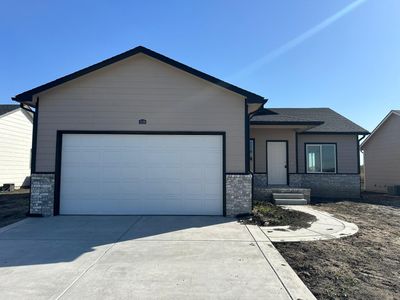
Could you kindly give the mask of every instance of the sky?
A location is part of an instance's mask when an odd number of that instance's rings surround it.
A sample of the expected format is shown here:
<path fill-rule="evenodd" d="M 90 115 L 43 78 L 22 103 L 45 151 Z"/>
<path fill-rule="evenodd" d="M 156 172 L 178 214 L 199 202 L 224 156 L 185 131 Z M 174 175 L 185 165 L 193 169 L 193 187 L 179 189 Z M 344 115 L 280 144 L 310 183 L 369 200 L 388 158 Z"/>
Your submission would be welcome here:
<path fill-rule="evenodd" d="M 338 0 L 332 1 L 310 0 L 273 0 L 247 1 L 237 0 L 221 1 L 215 0 L 137 1 L 33 0 L 29 1 L 1 0 L 0 8 L 0 104 L 11 103 L 12 96 L 140 45 L 144 46 L 221 79 L 268 98 L 267 107 L 330 107 L 367 129 L 371 131 L 391 109 L 400 109 L 400 0 Z"/>

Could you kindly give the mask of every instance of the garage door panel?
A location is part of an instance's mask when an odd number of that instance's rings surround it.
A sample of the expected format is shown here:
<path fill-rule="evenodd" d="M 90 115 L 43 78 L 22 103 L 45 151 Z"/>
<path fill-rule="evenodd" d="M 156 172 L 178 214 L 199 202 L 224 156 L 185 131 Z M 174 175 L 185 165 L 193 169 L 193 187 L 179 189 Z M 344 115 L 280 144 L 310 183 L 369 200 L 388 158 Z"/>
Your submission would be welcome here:
<path fill-rule="evenodd" d="M 142 174 L 143 174 L 145 179 L 148 180 L 156 180 L 158 181 L 175 179 L 176 180 L 180 180 L 182 176 L 181 173 L 181 168 L 170 166 L 171 167 L 163 166 L 160 166 L 156 167 L 150 167 L 144 170 Z"/>
<path fill-rule="evenodd" d="M 60 208 L 60 213 L 65 214 L 174 214 L 221 215 L 223 211 L 222 202 L 223 188 L 222 171 L 222 137 L 217 135 L 134 135 L 86 134 L 64 134 L 62 146 Z"/>
<path fill-rule="evenodd" d="M 91 151 L 87 150 L 83 151 L 78 149 L 68 149 L 68 148 L 64 150 L 63 151 L 62 159 L 65 163 L 78 165 L 83 163 L 84 164 L 97 164 L 100 159 L 101 153 L 96 150 L 95 151 Z"/>

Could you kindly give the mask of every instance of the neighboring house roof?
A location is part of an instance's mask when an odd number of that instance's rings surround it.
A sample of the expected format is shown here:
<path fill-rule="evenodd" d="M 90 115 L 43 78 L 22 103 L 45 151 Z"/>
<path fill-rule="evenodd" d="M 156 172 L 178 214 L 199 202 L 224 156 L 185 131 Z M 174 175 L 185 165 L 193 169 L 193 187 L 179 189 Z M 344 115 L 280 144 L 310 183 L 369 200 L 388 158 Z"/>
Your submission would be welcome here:
<path fill-rule="evenodd" d="M 0 105 L 0 116 L 1 116 L 12 111 L 20 108 L 20 105 L 16 104 L 18 105 L 12 104 L 13 105 L 6 104 L 2 105 Z"/>
<path fill-rule="evenodd" d="M 263 109 L 255 113 L 255 114 L 251 119 L 251 125 L 316 125 L 309 129 L 305 130 L 306 133 L 344 133 L 367 134 L 370 132 L 329 108 L 269 108 L 267 109 Z"/>
<path fill-rule="evenodd" d="M 246 97 L 247 97 L 248 103 L 259 103 L 263 104 L 267 101 L 264 97 L 243 89 L 207 74 L 174 60 L 156 52 L 142 46 L 137 47 L 115 56 L 90 66 L 42 85 L 17 95 L 11 99 L 20 102 L 30 102 L 33 95 L 44 91 L 97 70 L 137 54 L 142 53 L 182 70 L 196 76 Z"/>
<path fill-rule="evenodd" d="M 10 104 L 0 104 L 0 118 L 5 117 L 5 116 L 10 114 L 17 110 L 22 110 L 22 111 L 27 117 L 30 121 L 33 121 L 33 114 L 26 111 L 21 108 L 20 105 Z"/>
<path fill-rule="evenodd" d="M 400 110 L 391 110 L 385 117 L 372 132 L 361 144 L 360 147 L 362 148 L 374 135 L 379 129 L 392 115 L 400 117 Z"/>

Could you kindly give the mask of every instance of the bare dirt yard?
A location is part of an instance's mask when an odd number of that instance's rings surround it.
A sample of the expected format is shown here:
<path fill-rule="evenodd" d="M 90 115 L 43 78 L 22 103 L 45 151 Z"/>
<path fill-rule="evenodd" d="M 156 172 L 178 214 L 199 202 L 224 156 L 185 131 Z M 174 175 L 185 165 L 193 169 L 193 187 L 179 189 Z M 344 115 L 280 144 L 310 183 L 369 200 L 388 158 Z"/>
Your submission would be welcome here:
<path fill-rule="evenodd" d="M 318 299 L 400 299 L 400 197 L 380 194 L 364 193 L 361 200 L 344 200 L 333 202 L 314 201 L 314 208 L 331 213 L 337 217 L 359 225 L 359 232 L 355 235 L 346 238 L 324 241 L 292 243 L 274 243 L 276 247 Z"/>
<path fill-rule="evenodd" d="M 310 226 L 313 221 L 317 220 L 315 216 L 299 211 L 283 209 L 283 208 L 264 201 L 255 203 L 251 214 L 239 218 L 240 222 L 246 224 L 252 224 L 262 226 L 284 226 L 288 225 L 290 229 L 306 228 Z"/>
<path fill-rule="evenodd" d="M 8 192 L 0 192 L 0 228 L 5 226 L 13 223 L 25 218 L 28 211 L 29 203 L 29 190 L 21 189 L 10 193 Z"/>

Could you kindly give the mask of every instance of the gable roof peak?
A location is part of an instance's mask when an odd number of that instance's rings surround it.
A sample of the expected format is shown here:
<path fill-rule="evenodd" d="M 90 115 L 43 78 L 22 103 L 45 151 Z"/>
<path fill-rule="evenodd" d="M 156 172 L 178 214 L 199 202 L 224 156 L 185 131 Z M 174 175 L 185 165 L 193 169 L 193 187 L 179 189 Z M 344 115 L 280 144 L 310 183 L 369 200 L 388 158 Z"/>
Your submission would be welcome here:
<path fill-rule="evenodd" d="M 142 53 L 198 77 L 229 90 L 246 97 L 249 103 L 256 103 L 265 104 L 267 100 L 261 96 L 241 88 L 198 70 L 158 53 L 143 46 L 138 46 L 134 48 L 112 57 L 95 64 L 72 73 L 42 85 L 19 94 L 12 98 L 15 101 L 23 103 L 24 102 L 32 102 L 32 96 L 39 93 L 67 82 L 107 66 L 125 59 L 137 54 Z"/>

